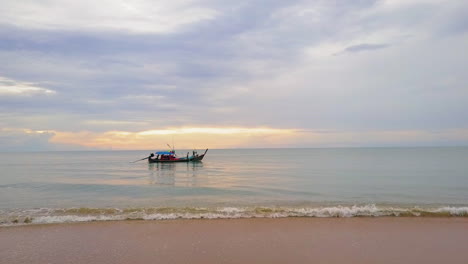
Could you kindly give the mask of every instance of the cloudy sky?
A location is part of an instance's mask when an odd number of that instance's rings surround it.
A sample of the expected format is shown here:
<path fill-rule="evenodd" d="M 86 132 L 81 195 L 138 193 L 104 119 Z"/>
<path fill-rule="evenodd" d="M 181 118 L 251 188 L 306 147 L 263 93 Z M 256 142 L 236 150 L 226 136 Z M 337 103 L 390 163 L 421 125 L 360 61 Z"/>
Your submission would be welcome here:
<path fill-rule="evenodd" d="M 164 148 L 174 140 L 177 148 L 312 147 L 383 146 L 423 146 L 468 145 L 468 0 L 364 0 L 352 1 L 240 0 L 236 1 L 214 0 L 127 1 L 107 0 L 1 0 L 0 10 L 0 151 L 107 149 L 151 149 Z"/>

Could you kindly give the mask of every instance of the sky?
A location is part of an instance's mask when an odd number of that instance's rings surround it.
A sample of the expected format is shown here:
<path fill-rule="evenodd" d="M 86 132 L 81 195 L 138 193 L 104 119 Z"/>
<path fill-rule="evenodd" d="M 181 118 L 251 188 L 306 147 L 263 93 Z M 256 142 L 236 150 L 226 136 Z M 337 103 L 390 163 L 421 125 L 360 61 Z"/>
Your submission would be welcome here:
<path fill-rule="evenodd" d="M 0 151 L 160 149 L 173 142 L 176 148 L 253 148 L 332 147 L 439 146 L 468 146 L 468 0 L 381 0 L 334 1 L 220 0 L 123 1 L 111 0 L 2 0 L 0 7 Z"/>

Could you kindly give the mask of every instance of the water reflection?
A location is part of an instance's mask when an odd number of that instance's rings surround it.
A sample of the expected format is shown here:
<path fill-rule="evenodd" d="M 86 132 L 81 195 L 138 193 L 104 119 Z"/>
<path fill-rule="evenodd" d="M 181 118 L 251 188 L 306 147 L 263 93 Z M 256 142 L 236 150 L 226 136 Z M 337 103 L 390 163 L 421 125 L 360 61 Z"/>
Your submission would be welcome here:
<path fill-rule="evenodd" d="M 161 185 L 170 186 L 186 186 L 192 187 L 198 185 L 197 178 L 198 173 L 203 167 L 203 162 L 189 162 L 187 163 L 152 163 L 148 164 L 149 176 L 149 184 Z"/>

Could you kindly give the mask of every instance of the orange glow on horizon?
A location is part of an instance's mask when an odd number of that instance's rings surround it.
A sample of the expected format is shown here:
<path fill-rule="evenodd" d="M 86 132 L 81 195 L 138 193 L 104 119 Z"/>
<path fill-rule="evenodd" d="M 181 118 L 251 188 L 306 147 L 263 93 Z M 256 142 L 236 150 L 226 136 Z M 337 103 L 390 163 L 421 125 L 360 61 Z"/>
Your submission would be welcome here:
<path fill-rule="evenodd" d="M 365 131 L 304 130 L 298 129 L 279 129 L 263 127 L 259 128 L 231 127 L 224 128 L 220 127 L 183 127 L 181 128 L 172 128 L 134 132 L 124 131 L 90 132 L 91 131 L 69 132 L 50 130 L 43 130 L 0 128 L 0 132 L 10 134 L 22 134 L 30 136 L 40 135 L 48 138 L 48 143 L 64 145 L 68 148 L 75 146 L 99 149 L 131 150 L 140 149 L 167 149 L 167 143 L 174 143 L 177 149 L 208 148 L 276 148 L 299 147 L 334 147 L 365 146 L 394 145 L 412 143 L 419 143 L 423 145 L 429 142 L 446 141 L 451 140 L 468 141 L 468 129 L 455 129 L 439 131 L 411 130 Z"/>
<path fill-rule="evenodd" d="M 166 143 L 172 143 L 173 138 L 178 148 L 192 149 L 196 146 L 200 148 L 221 148 L 246 147 L 262 144 L 274 145 L 284 140 L 292 138 L 300 130 L 290 129 L 256 128 L 200 128 L 193 127 L 189 128 L 172 128 L 157 130 L 150 130 L 137 132 L 117 131 L 110 131 L 102 133 L 88 132 L 68 132 L 54 131 L 54 135 L 49 142 L 55 143 L 77 145 L 95 148 L 108 149 L 143 149 L 166 148 Z"/>

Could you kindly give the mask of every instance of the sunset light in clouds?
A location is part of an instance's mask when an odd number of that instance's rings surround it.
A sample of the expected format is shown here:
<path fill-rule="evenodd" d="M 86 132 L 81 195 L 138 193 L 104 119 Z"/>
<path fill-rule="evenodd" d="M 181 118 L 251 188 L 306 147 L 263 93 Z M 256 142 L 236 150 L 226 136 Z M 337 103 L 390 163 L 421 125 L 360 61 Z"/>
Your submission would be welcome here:
<path fill-rule="evenodd" d="M 179 129 L 153 130 L 138 132 L 110 131 L 102 133 L 82 132 L 77 133 L 63 132 L 54 132 L 51 142 L 55 143 L 79 145 L 89 147 L 104 149 L 137 149 L 166 148 L 168 143 L 172 144 L 174 140 L 178 148 L 188 149 L 197 148 L 224 148 L 258 146 L 261 144 L 269 144 L 276 145 L 280 142 L 293 138 L 297 132 L 294 130 L 282 129 L 254 128 L 181 128 Z"/>
<path fill-rule="evenodd" d="M 65 150 L 73 147 L 77 149 L 116 150 L 126 150 L 139 149 L 143 150 L 158 149 L 165 149 L 168 144 L 175 144 L 178 149 L 229 148 L 263 148 L 267 146 L 272 148 L 299 147 L 311 145 L 318 147 L 344 147 L 373 146 L 385 142 L 386 146 L 403 146 L 408 143 L 418 147 L 428 145 L 432 142 L 450 142 L 454 140 L 463 142 L 468 140 L 468 129 L 462 130 L 452 130 L 428 132 L 423 130 L 389 131 L 317 131 L 294 129 L 248 128 L 206 128 L 184 127 L 159 130 L 152 130 L 136 132 L 120 131 L 93 132 L 89 131 L 71 132 L 58 131 L 10 130 L 4 129 L 0 131 L 5 135 L 22 135 L 26 138 L 45 141 L 58 147 L 54 150 Z M 20 146 L 25 143 L 17 140 L 10 143 Z"/>
<path fill-rule="evenodd" d="M 354 1 L 242 1 L 97 1 L 3 1 L 0 10 L 0 62 L 0 108 L 0 151 L 110 149 L 160 149 L 173 140 L 178 148 L 235 148 L 401 146 L 440 146 L 467 145 L 468 115 L 468 54 L 466 50 L 468 43 L 467 1 L 451 0 L 447 1 L 429 0 L 407 1 L 384 0 Z"/>

